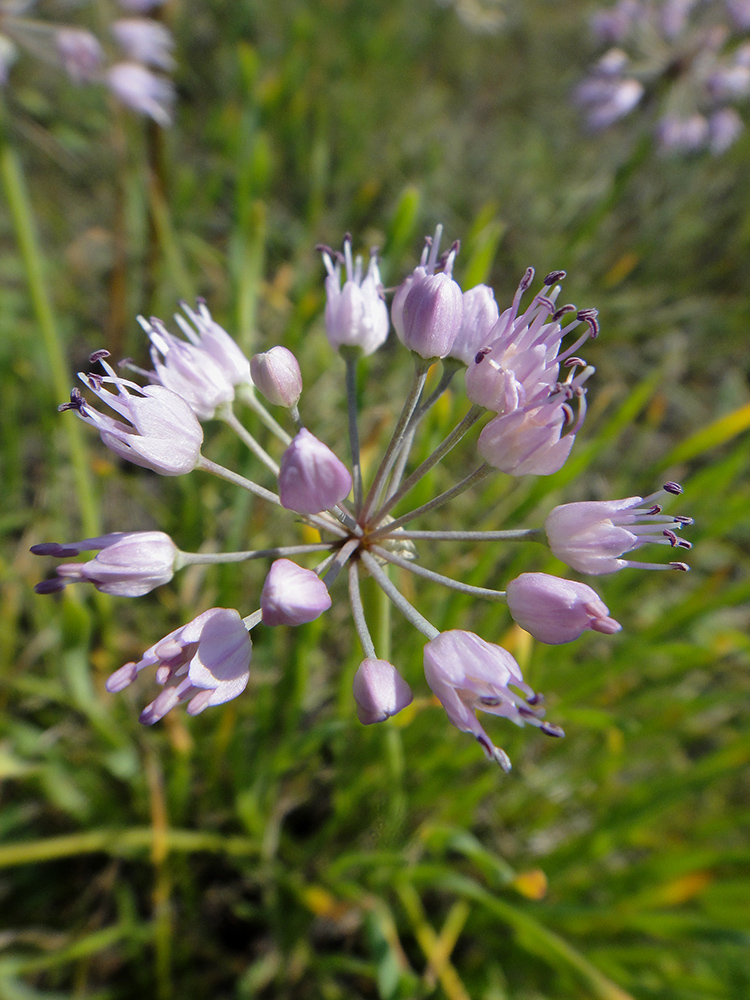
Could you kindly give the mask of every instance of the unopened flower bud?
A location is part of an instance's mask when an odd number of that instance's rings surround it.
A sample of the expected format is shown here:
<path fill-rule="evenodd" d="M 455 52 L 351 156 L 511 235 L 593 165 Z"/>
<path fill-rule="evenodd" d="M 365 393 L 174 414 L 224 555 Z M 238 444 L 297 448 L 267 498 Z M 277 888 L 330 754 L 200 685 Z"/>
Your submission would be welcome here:
<path fill-rule="evenodd" d="M 288 625 L 296 626 L 315 620 L 331 606 L 331 598 L 325 584 L 313 571 L 301 567 L 287 559 L 278 559 L 273 563 L 265 581 L 261 595 L 262 622 L 267 626 Z"/>
<path fill-rule="evenodd" d="M 250 366 L 253 382 L 259 391 L 270 403 L 288 408 L 293 407 L 299 400 L 302 390 L 302 379 L 299 364 L 294 354 L 285 347 L 275 346 L 268 351 L 254 355 L 250 362 Z"/>
<path fill-rule="evenodd" d="M 294 438 L 282 456 L 278 479 L 281 504 L 288 509 L 305 514 L 317 513 L 333 507 L 348 495 L 352 486 L 352 478 L 346 467 L 327 446 L 303 427 Z"/>
<path fill-rule="evenodd" d="M 382 659 L 368 658 L 359 665 L 353 681 L 353 692 L 357 707 L 357 715 L 361 723 L 365 725 L 381 722 L 395 715 L 412 702 L 413 694 L 408 684 L 392 664 Z"/>
<path fill-rule="evenodd" d="M 414 283 L 407 296 L 403 308 L 403 342 L 405 346 L 425 359 L 440 358 L 447 356 L 461 327 L 463 314 L 463 297 L 460 287 L 447 271 L 434 274 L 428 274 Z"/>
<path fill-rule="evenodd" d="M 509 583 L 507 589 L 508 606 L 513 619 L 536 639 L 547 644 L 558 644 L 568 642 L 578 638 L 584 630 L 591 629 L 608 635 L 621 630 L 621 625 L 609 615 L 609 610 L 594 590 L 586 584 L 559 578 L 545 573 L 524 573 Z"/>

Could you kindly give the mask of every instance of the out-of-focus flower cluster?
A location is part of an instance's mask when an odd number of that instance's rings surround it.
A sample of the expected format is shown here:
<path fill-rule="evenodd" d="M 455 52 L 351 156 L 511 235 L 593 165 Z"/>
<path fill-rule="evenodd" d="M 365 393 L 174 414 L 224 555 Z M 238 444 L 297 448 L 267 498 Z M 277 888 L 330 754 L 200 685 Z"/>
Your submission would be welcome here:
<path fill-rule="evenodd" d="M 109 37 L 102 39 L 86 28 L 29 17 L 36 0 L 0 0 L 0 85 L 8 82 L 13 65 L 22 49 L 49 64 L 60 67 L 74 83 L 81 85 L 103 85 L 122 104 L 154 120 L 166 128 L 171 122 L 171 111 L 174 100 L 174 88 L 169 75 L 175 64 L 173 56 L 174 40 L 167 27 L 151 15 L 164 0 L 118 0 L 121 16 L 113 16 L 109 24 Z"/>
<path fill-rule="evenodd" d="M 117 373 L 101 350 L 91 357 L 103 373 L 78 373 L 93 402 L 76 388 L 61 409 L 72 409 L 118 456 L 162 475 L 177 476 L 196 470 L 217 476 L 282 511 L 294 513 L 280 529 L 284 543 L 267 549 L 220 553 L 183 553 L 163 531 L 117 532 L 69 544 L 41 543 L 31 551 L 64 560 L 36 591 L 52 594 L 75 582 L 89 582 L 106 593 L 134 598 L 166 583 L 184 565 L 263 560 L 270 564 L 254 611 L 211 608 L 149 647 L 139 661 L 127 663 L 110 677 L 107 688 L 114 693 L 130 685 L 144 668 L 153 668 L 160 691 L 140 716 L 151 725 L 182 701 L 191 715 L 240 695 L 248 681 L 252 652 L 251 631 L 257 627 L 304 626 L 330 609 L 338 576 L 346 578 L 352 619 L 364 656 L 352 682 L 357 714 L 363 724 L 383 722 L 410 704 L 413 692 L 398 668 L 374 643 L 360 586 L 363 577 L 372 577 L 399 612 L 426 637 L 423 675 L 453 724 L 476 738 L 487 756 L 508 770 L 511 762 L 479 723 L 478 711 L 537 727 L 548 736 L 563 736 L 560 727 L 544 719 L 543 698 L 530 687 L 510 651 L 462 628 L 442 632 L 406 597 L 395 581 L 408 573 L 478 599 L 505 603 L 518 625 L 544 644 L 568 643 L 590 629 L 609 636 L 622 628 L 595 590 L 585 583 L 540 572 L 523 572 L 502 591 L 469 585 L 421 562 L 445 540 L 472 546 L 542 542 L 563 562 L 582 574 L 614 573 L 626 567 L 688 569 L 683 561 L 644 563 L 638 550 L 650 543 L 689 549 L 678 533 L 691 519 L 662 513 L 661 499 L 682 491 L 672 482 L 653 496 L 566 504 L 551 510 L 543 527 L 479 531 L 450 524 L 430 529 L 412 527 L 497 471 L 511 476 L 548 475 L 562 468 L 584 419 L 586 383 L 594 371 L 578 353 L 598 333 L 597 310 L 558 304 L 565 272 L 553 271 L 537 284 L 529 267 L 509 305 L 501 311 L 492 290 L 484 284 L 463 292 L 452 275 L 459 244 L 440 255 L 440 228 L 427 242 L 419 264 L 396 289 L 388 310 L 375 253 L 365 270 L 346 236 L 342 254 L 321 246 L 326 272 L 326 334 L 343 361 L 348 409 L 349 466 L 302 422 L 300 402 L 312 417 L 324 403 L 317 397 L 306 402 L 298 360 L 282 345 L 248 359 L 201 302 L 174 317 L 183 336 L 172 333 L 160 319 L 138 318 L 150 341 L 151 369 L 128 368 L 146 380 L 143 385 Z M 359 367 L 386 341 L 391 323 L 403 347 L 403 361 L 413 369 L 410 386 L 394 412 L 393 433 L 372 475 L 365 478 L 360 460 L 358 399 Z M 416 463 L 411 456 L 424 416 L 450 387 L 463 380 L 467 399 L 464 415 L 432 451 Z M 255 455 L 259 476 L 250 480 L 204 456 L 203 421 L 225 421 Z M 468 451 L 473 470 L 431 500 L 409 507 L 409 493 L 459 443 Z M 263 444 L 234 413 L 237 402 L 252 409 L 269 433 Z M 290 535 L 299 520 L 318 533 L 319 541 L 296 544 Z M 260 397 L 277 409 L 292 433 L 279 422 Z M 465 435 L 481 423 L 477 441 Z M 88 561 L 76 561 L 76 555 L 96 551 Z"/>
<path fill-rule="evenodd" d="M 611 7 L 593 14 L 592 30 L 599 41 L 610 46 L 576 89 L 575 97 L 592 129 L 605 129 L 638 107 L 651 116 L 656 141 L 662 150 L 681 153 L 706 149 L 720 155 L 733 144 L 745 126 L 735 105 L 742 105 L 750 94 L 750 2 L 746 0 L 619 0 Z"/>

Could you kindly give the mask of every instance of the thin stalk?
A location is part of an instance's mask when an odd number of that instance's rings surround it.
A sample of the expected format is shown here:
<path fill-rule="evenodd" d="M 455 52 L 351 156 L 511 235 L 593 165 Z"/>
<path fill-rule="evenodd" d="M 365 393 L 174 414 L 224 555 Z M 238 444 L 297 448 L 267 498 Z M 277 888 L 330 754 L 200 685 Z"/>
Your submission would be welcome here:
<path fill-rule="evenodd" d="M 26 275 L 31 299 L 47 357 L 54 392 L 60 400 L 67 399 L 70 390 L 68 362 L 45 282 L 44 266 L 31 202 L 25 182 L 21 162 L 15 151 L 3 137 L 3 128 L 0 122 L 0 170 Z M 64 426 L 84 533 L 89 536 L 99 536 L 101 529 L 97 501 L 91 478 L 86 446 L 79 421 L 65 420 Z"/>
<path fill-rule="evenodd" d="M 420 398 L 426 379 L 430 363 L 415 355 L 415 370 L 413 380 L 396 427 L 363 505 L 359 518 L 362 524 L 366 522 L 374 505 L 379 502 L 381 493 L 394 462 L 399 448 L 403 440 L 405 430 Z"/>
<path fill-rule="evenodd" d="M 484 407 L 474 404 L 461 421 L 429 457 L 422 462 L 410 475 L 406 480 L 388 499 L 373 516 L 373 521 L 377 523 L 386 514 L 451 450 L 486 411 Z"/>
<path fill-rule="evenodd" d="M 507 597 L 505 592 L 469 585 L 428 569 L 414 562 L 399 556 L 380 546 L 372 546 L 372 552 L 389 562 L 394 564 L 412 573 L 463 593 L 499 603 L 506 603 Z"/>
<path fill-rule="evenodd" d="M 370 539 L 375 539 L 388 535 L 396 529 L 423 514 L 438 508 L 465 492 L 490 474 L 494 468 L 487 463 L 485 463 L 451 488 L 427 503 L 376 529 L 370 533 Z"/>
<path fill-rule="evenodd" d="M 201 455 L 195 468 L 206 471 L 238 486 L 264 499 L 277 505 L 281 503 L 278 494 L 272 492 L 236 473 L 208 459 Z"/>
<path fill-rule="evenodd" d="M 261 403 L 252 387 L 241 387 L 238 392 L 238 395 L 246 405 L 258 415 L 262 423 L 285 445 L 289 445 L 292 439 L 290 435 L 286 432 L 262 403 Z"/>
<path fill-rule="evenodd" d="M 217 412 L 217 417 L 227 423 L 247 446 L 266 466 L 276 477 L 279 472 L 279 465 L 264 449 L 237 418 L 229 405 Z"/>
<path fill-rule="evenodd" d="M 343 347 L 339 350 L 346 364 L 346 385 L 350 447 L 352 462 L 352 474 L 354 493 L 354 510 L 358 515 L 362 505 L 363 493 L 359 438 L 357 419 L 357 400 L 356 377 L 358 357 L 360 352 L 358 348 Z"/>
<path fill-rule="evenodd" d="M 261 622 L 262 618 L 262 612 L 260 609 L 243 618 L 242 621 L 249 633 L 255 626 Z"/>
<path fill-rule="evenodd" d="M 410 623 L 430 639 L 437 637 L 440 633 L 429 621 L 420 614 L 400 592 L 391 581 L 386 573 L 380 566 L 376 558 L 364 549 L 361 553 L 361 559 L 370 573 L 391 601 Z"/>
<path fill-rule="evenodd" d="M 360 589 L 358 565 L 356 561 L 352 560 L 349 565 L 349 582 L 350 602 L 354 624 L 366 658 L 376 658 L 376 652 L 366 621 Z"/>
<path fill-rule="evenodd" d="M 322 578 L 324 582 L 329 590 L 346 563 L 359 545 L 359 540 L 352 539 L 343 545 L 336 555 Z"/>
<path fill-rule="evenodd" d="M 439 383 L 430 395 L 415 411 L 407 427 L 402 446 L 399 450 L 390 485 L 390 492 L 395 493 L 401 483 L 410 450 L 418 427 L 426 413 L 443 394 L 459 369 L 463 367 L 462 363 L 452 358 L 446 358 L 442 361 L 443 369 Z"/>
<path fill-rule="evenodd" d="M 442 531 L 420 530 L 400 530 L 397 536 L 399 540 L 404 539 L 416 540 L 420 539 L 462 541 L 502 541 L 525 540 L 540 540 L 544 529 L 533 528 L 531 529 L 514 529 L 491 531 Z M 389 528 L 393 525 L 389 524 Z"/>
<path fill-rule="evenodd" d="M 251 550 L 243 552 L 215 553 L 200 553 L 180 552 L 174 569 L 179 569 L 187 565 L 233 563 L 263 558 L 278 558 L 330 550 L 331 543 L 322 542 L 289 546 L 285 546 L 260 550 Z"/>

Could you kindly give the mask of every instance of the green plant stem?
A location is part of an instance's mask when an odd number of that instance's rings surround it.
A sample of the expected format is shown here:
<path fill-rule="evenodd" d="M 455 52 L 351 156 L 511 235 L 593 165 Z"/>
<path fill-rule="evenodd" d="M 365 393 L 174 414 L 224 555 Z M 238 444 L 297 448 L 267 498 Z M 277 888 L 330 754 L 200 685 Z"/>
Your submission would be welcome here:
<path fill-rule="evenodd" d="M 62 403 L 69 395 L 70 387 L 68 362 L 45 282 L 43 261 L 31 203 L 25 181 L 20 159 L 0 130 L 0 172 L 26 274 L 29 291 L 48 361 L 54 391 Z M 98 505 L 90 474 L 85 441 L 79 421 L 65 420 L 64 426 L 84 533 L 92 537 L 101 534 Z"/>

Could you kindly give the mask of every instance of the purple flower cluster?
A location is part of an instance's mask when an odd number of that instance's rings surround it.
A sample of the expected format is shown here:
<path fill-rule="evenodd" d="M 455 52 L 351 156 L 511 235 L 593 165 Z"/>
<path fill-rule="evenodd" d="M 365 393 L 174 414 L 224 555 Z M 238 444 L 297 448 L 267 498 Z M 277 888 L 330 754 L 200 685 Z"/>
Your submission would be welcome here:
<path fill-rule="evenodd" d="M 745 126 L 734 105 L 750 97 L 750 43 L 745 39 L 750 29 L 750 3 L 745 0 L 714 0 L 710 3 L 693 0 L 619 0 L 611 7 L 593 14 L 592 27 L 596 39 L 610 46 L 576 90 L 575 99 L 584 110 L 591 129 L 605 129 L 628 114 L 639 104 L 655 107 L 654 131 L 659 147 L 666 152 L 688 152 L 705 149 L 719 155 L 732 145 Z"/>
<path fill-rule="evenodd" d="M 33 1 L 19 4 L 16 0 L 0 0 L 0 84 L 7 82 L 11 66 L 22 48 L 43 55 L 48 61 L 57 63 L 75 84 L 103 84 L 120 103 L 166 127 L 171 124 L 174 89 L 169 75 L 176 64 L 173 57 L 174 39 L 168 28 L 150 15 L 164 0 L 119 0 L 119 5 L 128 16 L 115 19 L 110 26 L 111 38 L 104 43 L 92 32 L 83 28 L 30 19 L 26 14 Z"/>
<path fill-rule="evenodd" d="M 512 476 L 547 475 L 562 468 L 585 416 L 586 381 L 595 371 L 577 353 L 598 331 L 596 310 L 558 304 L 564 272 L 550 272 L 524 309 L 523 301 L 535 278 L 528 268 L 509 306 L 502 312 L 487 285 L 463 291 L 452 275 L 459 244 L 440 256 L 440 227 L 413 272 L 395 289 L 389 317 L 375 255 L 365 271 L 346 236 L 342 255 L 322 247 L 327 276 L 325 324 L 328 340 L 345 362 L 351 466 L 303 425 L 298 404 L 305 401 L 299 365 L 291 351 L 279 345 L 248 360 L 231 338 L 213 319 L 202 301 L 174 317 L 184 336 L 173 335 L 161 320 L 138 318 L 151 343 L 152 370 L 129 367 L 147 380 L 145 386 L 121 377 L 105 360 L 106 350 L 91 356 L 105 373 L 79 373 L 85 388 L 116 415 L 105 413 L 75 388 L 63 409 L 73 409 L 119 457 L 169 477 L 198 469 L 233 483 L 317 530 L 320 541 L 244 552 L 184 553 L 161 531 L 114 533 L 70 544 L 44 543 L 32 547 L 36 554 L 64 559 L 55 577 L 36 586 L 39 593 L 53 593 L 74 582 L 89 582 L 105 593 L 133 597 L 165 584 L 183 565 L 263 559 L 270 562 L 256 610 L 242 618 L 236 609 L 210 608 L 150 647 L 140 661 L 125 664 L 107 681 L 110 692 L 120 691 L 151 666 L 162 690 L 140 716 L 151 725 L 181 701 L 192 715 L 238 696 L 248 683 L 254 627 L 304 626 L 329 610 L 336 578 L 345 575 L 354 628 L 365 655 L 352 682 L 357 714 L 363 724 L 383 722 L 412 703 L 412 690 L 395 665 L 377 654 L 360 589 L 362 576 L 370 576 L 405 618 L 425 636 L 424 679 L 456 727 L 476 737 L 486 755 L 507 770 L 511 763 L 477 720 L 478 710 L 559 738 L 563 729 L 544 720 L 543 700 L 526 681 L 510 652 L 466 630 L 439 631 L 404 595 L 387 572 L 390 566 L 475 597 L 507 604 L 513 620 L 541 643 L 569 643 L 588 630 L 611 636 L 622 628 L 590 585 L 540 572 L 524 572 L 500 591 L 473 586 L 421 565 L 416 543 L 449 540 L 473 543 L 547 539 L 551 553 L 579 573 L 597 575 L 628 567 L 688 569 L 684 562 L 648 563 L 630 556 L 649 542 L 689 549 L 678 533 L 691 519 L 662 513 L 662 500 L 682 491 L 672 482 L 652 497 L 564 504 L 551 510 L 543 528 L 488 531 L 414 529 L 410 523 L 437 510 L 496 470 Z M 357 366 L 385 341 L 391 321 L 413 367 L 413 377 L 387 447 L 368 484 L 364 480 L 358 441 Z M 422 419 L 462 370 L 468 399 L 466 415 L 416 468 L 409 458 Z M 411 491 L 481 420 L 476 469 L 449 489 L 410 510 L 405 501 Z M 222 419 L 252 451 L 268 486 L 246 478 L 204 457 L 202 421 Z M 268 452 L 233 411 L 238 401 L 251 408 L 270 433 Z M 439 364 L 442 372 L 433 391 L 426 393 L 427 371 Z M 292 424 L 292 436 L 268 409 L 261 396 Z M 70 561 L 80 552 L 98 550 L 90 561 Z"/>

